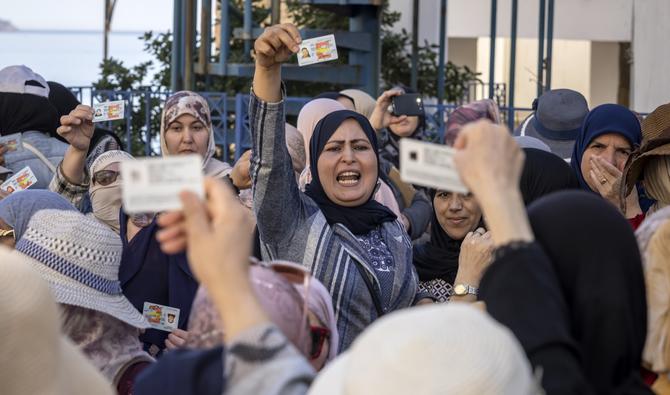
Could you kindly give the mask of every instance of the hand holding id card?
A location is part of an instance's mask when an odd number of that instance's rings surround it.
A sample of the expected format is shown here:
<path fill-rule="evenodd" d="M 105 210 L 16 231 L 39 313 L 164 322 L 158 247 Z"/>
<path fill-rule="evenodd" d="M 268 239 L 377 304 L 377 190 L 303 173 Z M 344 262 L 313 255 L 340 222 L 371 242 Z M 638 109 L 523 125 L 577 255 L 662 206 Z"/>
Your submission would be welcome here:
<path fill-rule="evenodd" d="M 125 100 L 119 100 L 117 101 L 110 101 L 97 104 L 93 105 L 94 114 L 93 121 L 94 123 L 122 119 L 125 117 Z"/>
<path fill-rule="evenodd" d="M 36 177 L 30 168 L 31 167 L 26 166 L 18 172 L 4 182 L 0 187 L 3 191 L 11 193 L 28 189 L 38 181 Z"/>
<path fill-rule="evenodd" d="M 455 150 L 449 146 L 424 142 L 407 138 L 400 139 L 400 165 L 401 179 L 405 182 L 452 192 L 465 194 L 469 192 L 467 187 L 463 183 L 457 170 L 455 167 L 453 157 Z"/>
<path fill-rule="evenodd" d="M 183 207 L 179 195 L 184 190 L 193 192 L 201 198 L 204 198 L 204 179 L 202 171 L 202 158 L 198 155 L 184 155 L 159 158 L 145 158 L 134 160 L 128 160 L 121 162 L 123 208 L 126 213 L 133 214 L 179 210 Z"/>
<path fill-rule="evenodd" d="M 297 54 L 299 66 L 305 66 L 318 63 L 334 60 L 338 58 L 337 50 L 334 36 L 333 34 L 325 36 L 303 40 L 300 46 L 300 48 Z"/>

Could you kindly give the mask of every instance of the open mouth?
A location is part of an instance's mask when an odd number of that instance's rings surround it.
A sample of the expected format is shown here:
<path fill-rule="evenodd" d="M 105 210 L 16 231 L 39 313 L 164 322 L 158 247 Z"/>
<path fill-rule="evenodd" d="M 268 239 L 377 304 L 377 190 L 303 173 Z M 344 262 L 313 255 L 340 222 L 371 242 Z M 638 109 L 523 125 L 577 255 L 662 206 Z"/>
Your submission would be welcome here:
<path fill-rule="evenodd" d="M 356 185 L 359 181 L 361 177 L 359 172 L 353 171 L 346 171 L 339 174 L 338 175 L 336 179 L 339 184 L 345 186 L 351 186 Z"/>

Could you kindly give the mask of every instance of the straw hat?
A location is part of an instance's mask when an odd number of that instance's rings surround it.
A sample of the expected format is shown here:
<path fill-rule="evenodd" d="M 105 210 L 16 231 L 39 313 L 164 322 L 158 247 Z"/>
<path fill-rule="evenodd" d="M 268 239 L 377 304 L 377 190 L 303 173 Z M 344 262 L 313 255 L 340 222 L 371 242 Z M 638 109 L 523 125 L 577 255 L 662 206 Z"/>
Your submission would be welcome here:
<path fill-rule="evenodd" d="M 118 235 L 95 219 L 75 211 L 49 210 L 42 210 L 34 214 L 23 237 L 17 243 L 15 250 L 33 259 L 28 260 L 49 284 L 58 303 L 83 307 L 108 314 L 136 328 L 147 328 L 148 324 L 144 318 L 123 295 L 118 277 L 119 268 L 121 260 L 122 244 Z"/>
<path fill-rule="evenodd" d="M 649 159 L 654 156 L 661 156 L 670 155 L 670 104 L 666 104 L 659 107 L 655 110 L 643 121 L 642 128 L 642 132 L 643 138 L 641 147 L 634 152 L 629 158 L 624 169 L 623 174 L 622 189 L 621 193 L 624 198 L 629 195 L 633 187 L 639 180 L 644 178 L 644 168 Z"/>
<path fill-rule="evenodd" d="M 454 303 L 417 307 L 390 314 L 378 320 L 359 336 L 350 349 L 336 359 L 322 371 L 310 389 L 309 394 L 315 395 L 400 394 L 503 394 L 526 395 L 540 392 L 522 348 L 510 330 L 495 321 L 485 313 L 469 305 Z"/>
<path fill-rule="evenodd" d="M 66 337 L 61 334 L 57 308 L 48 286 L 30 266 L 26 257 L 13 253 L 4 247 L 0 247 L 0 312 L 0 324 L 0 380 L 3 395 L 67 395 L 112 394 L 111 386 Z"/>

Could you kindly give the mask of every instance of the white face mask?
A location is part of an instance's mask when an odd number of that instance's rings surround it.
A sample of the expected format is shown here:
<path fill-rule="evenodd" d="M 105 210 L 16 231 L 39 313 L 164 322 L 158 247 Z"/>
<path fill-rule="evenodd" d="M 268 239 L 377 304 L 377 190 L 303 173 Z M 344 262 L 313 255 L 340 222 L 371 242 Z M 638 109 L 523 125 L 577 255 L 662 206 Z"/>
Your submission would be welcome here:
<path fill-rule="evenodd" d="M 91 187 L 89 191 L 94 216 L 100 221 L 106 224 L 118 234 L 120 230 L 119 216 L 122 205 L 122 193 L 120 180 L 118 180 L 106 186 L 99 186 Z"/>

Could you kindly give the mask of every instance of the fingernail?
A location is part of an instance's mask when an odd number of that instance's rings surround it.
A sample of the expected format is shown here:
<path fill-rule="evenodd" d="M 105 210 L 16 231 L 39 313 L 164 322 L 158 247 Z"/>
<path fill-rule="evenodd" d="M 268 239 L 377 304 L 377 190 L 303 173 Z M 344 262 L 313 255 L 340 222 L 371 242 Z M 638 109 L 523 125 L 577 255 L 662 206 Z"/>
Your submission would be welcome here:
<path fill-rule="evenodd" d="M 294 52 L 298 52 L 300 48 L 300 47 L 296 45 L 296 46 L 293 47 L 292 51 Z"/>

